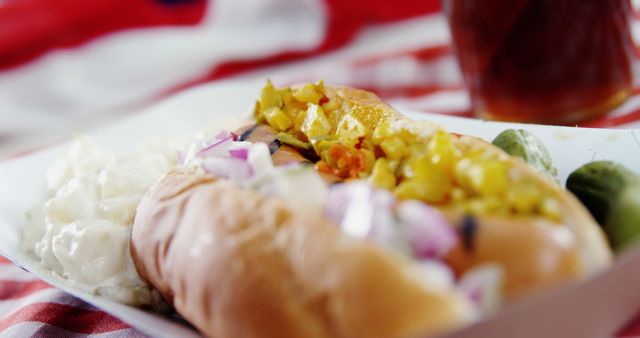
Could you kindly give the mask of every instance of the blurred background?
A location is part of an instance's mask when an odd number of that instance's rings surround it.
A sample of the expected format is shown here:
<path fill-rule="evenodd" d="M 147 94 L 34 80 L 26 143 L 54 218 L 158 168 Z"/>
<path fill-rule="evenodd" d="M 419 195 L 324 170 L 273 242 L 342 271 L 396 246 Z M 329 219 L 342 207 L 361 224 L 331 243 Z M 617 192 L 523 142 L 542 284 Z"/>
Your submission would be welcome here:
<path fill-rule="evenodd" d="M 329 83 L 351 85 L 374 91 L 398 108 L 466 116 L 470 116 L 468 97 L 450 45 L 450 34 L 439 0 L 353 1 L 329 0 L 130 0 L 125 2 L 113 0 L 0 0 L 0 158 L 16 156 L 65 138 L 77 131 L 102 125 L 114 119 L 125 117 L 165 97 L 199 84 L 230 79 L 237 81 L 269 77 L 278 85 L 323 79 Z M 639 118 L 640 99 L 633 97 L 606 117 L 584 122 L 585 126 L 612 127 L 629 124 Z M 633 32 L 638 31 L 637 17 L 633 17 Z"/>

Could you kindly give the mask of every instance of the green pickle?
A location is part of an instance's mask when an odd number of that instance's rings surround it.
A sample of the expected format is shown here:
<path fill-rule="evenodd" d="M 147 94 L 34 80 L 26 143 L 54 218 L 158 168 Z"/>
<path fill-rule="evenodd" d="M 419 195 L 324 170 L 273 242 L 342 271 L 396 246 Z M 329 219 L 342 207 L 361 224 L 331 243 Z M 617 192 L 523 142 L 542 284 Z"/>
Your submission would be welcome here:
<path fill-rule="evenodd" d="M 510 155 L 521 159 L 547 176 L 552 182 L 559 183 L 557 176 L 557 170 L 553 165 L 550 155 L 542 142 L 538 138 L 528 131 L 524 130 L 507 129 L 499 134 L 492 143 Z"/>
<path fill-rule="evenodd" d="M 601 225 L 613 249 L 618 252 L 640 239 L 640 176 L 621 165 L 610 161 L 596 161 L 584 165 L 576 170 L 568 177 L 566 185 L 567 189 L 577 196 Z"/>

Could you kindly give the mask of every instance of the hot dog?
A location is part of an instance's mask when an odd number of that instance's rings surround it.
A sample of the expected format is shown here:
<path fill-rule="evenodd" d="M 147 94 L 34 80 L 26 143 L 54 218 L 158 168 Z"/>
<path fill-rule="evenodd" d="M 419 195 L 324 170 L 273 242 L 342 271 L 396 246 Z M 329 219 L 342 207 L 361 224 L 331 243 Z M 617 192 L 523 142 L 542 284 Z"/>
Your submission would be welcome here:
<path fill-rule="evenodd" d="M 393 226 L 371 226 L 369 235 L 359 237 L 350 232 L 349 217 L 331 218 L 316 205 L 292 206 L 296 200 L 263 188 L 253 189 L 238 183 L 237 168 L 233 173 L 223 170 L 181 169 L 164 177 L 151 189 L 138 208 L 131 236 L 131 252 L 139 273 L 162 293 L 179 313 L 210 337 L 408 337 L 438 333 L 469 323 L 482 313 L 464 291 L 453 283 L 432 282 L 413 248 L 406 254 L 396 248 L 412 248 L 413 238 L 392 235 L 394 245 L 380 245 L 370 233 L 401 231 Z M 325 86 L 321 83 L 305 85 L 296 89 L 266 86 L 256 106 L 256 123 L 230 133 L 237 144 L 263 144 L 271 156 L 269 165 L 312 167 L 323 181 L 338 186 L 365 181 L 388 200 L 395 218 L 405 210 L 433 207 L 457 234 L 455 242 L 426 255 L 449 268 L 458 282 L 490 263 L 502 270 L 500 291 L 508 301 L 565 282 L 580 279 L 608 266 L 612 255 L 598 226 L 575 198 L 531 168 L 488 143 L 472 137 L 445 133 L 439 126 L 423 121 L 410 121 L 371 93 L 351 88 Z M 245 154 L 250 160 L 255 146 Z M 437 220 L 426 216 L 425 223 Z M 258 170 L 256 164 L 247 173 Z"/>
<path fill-rule="evenodd" d="M 554 220 L 550 221 L 536 214 L 516 213 L 499 217 L 495 215 L 476 215 L 476 228 L 472 241 L 478 243 L 476 251 L 461 246 L 447 259 L 458 271 L 464 271 L 466 267 L 482 262 L 499 260 L 509 270 L 506 276 L 506 291 L 508 295 L 524 294 L 560 281 L 573 279 L 583 274 L 594 272 L 607 265 L 611 258 L 611 254 L 600 229 L 577 200 L 557 186 L 544 181 L 542 176 L 537 171 L 482 140 L 468 136 L 454 135 L 453 139 L 462 153 L 483 152 L 498 163 L 517 172 L 521 180 L 534 186 L 539 195 L 553 197 L 556 203 L 555 209 L 562 214 L 553 216 Z M 380 124 L 396 125 L 405 132 L 427 136 L 420 140 L 413 140 L 414 145 L 422 145 L 426 148 L 430 138 L 439 127 L 426 121 L 409 121 L 391 107 L 385 104 L 372 93 L 351 88 L 339 87 L 334 88 L 318 85 L 306 85 L 316 90 L 320 89 L 327 100 L 337 102 L 343 109 L 337 109 L 333 117 L 336 126 L 347 117 L 355 119 L 374 133 Z M 443 210 L 453 224 L 462 232 L 464 211 L 451 210 L 453 202 L 435 203 Z M 276 155 L 273 159 L 275 164 L 280 165 L 294 161 L 307 162 L 299 153 L 297 158 L 285 158 Z M 265 123 L 260 126 L 261 134 L 276 139 L 277 131 Z M 345 179 L 320 170 L 323 177 L 330 183 Z M 521 238 L 535 239 L 525 245 L 511 245 Z M 279 89 L 271 89 L 268 84 L 263 93 L 262 101 L 270 101 L 263 97 Z M 256 143 L 265 140 L 249 134 L 249 139 Z M 505 245 L 517 251 L 526 251 L 514 255 L 512 250 L 506 250 Z M 559 228 L 552 225 L 562 223 L 564 227 Z M 568 229 L 573 235 L 565 235 Z M 333 135 L 342 133 L 336 130 Z M 383 153 L 380 157 L 389 157 Z M 517 262 L 512 257 L 518 257 Z"/>

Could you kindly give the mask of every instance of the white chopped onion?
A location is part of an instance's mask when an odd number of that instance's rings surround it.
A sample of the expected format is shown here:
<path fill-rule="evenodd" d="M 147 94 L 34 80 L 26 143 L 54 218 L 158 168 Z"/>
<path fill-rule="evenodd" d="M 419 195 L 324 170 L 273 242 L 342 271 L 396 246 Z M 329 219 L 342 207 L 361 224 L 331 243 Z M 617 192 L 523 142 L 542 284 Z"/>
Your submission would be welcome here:
<path fill-rule="evenodd" d="M 229 155 L 229 150 L 239 146 L 241 144 L 245 144 L 241 147 L 247 147 L 252 143 L 246 142 L 236 142 L 238 136 L 232 133 L 222 131 L 212 139 L 199 139 L 193 142 L 188 148 L 186 152 L 179 154 L 179 158 L 183 164 L 193 164 L 199 162 L 195 159 L 200 159 L 215 156 L 217 157 Z"/>
<path fill-rule="evenodd" d="M 229 179 L 236 182 L 242 182 L 252 176 L 253 172 L 251 167 L 246 160 L 228 157 L 210 157 L 202 160 L 202 167 L 206 172 L 219 177 Z"/>
<path fill-rule="evenodd" d="M 268 145 L 264 143 L 253 143 L 249 148 L 247 160 L 253 169 L 256 175 L 260 175 L 272 171 L 274 167 L 272 160 L 270 151 Z"/>
<path fill-rule="evenodd" d="M 375 189 L 363 181 L 357 181 L 352 183 L 338 184 L 332 186 L 325 204 L 325 214 L 334 222 L 340 225 L 343 231 L 348 234 L 353 236 L 362 238 L 371 236 L 375 233 L 380 235 L 386 233 L 383 228 L 392 223 L 392 208 L 394 201 L 393 197 L 389 192 Z"/>
<path fill-rule="evenodd" d="M 394 216 L 394 207 L 396 203 L 395 197 L 389 192 L 385 190 L 374 190 L 375 192 L 372 197 L 372 207 L 373 211 L 372 224 L 372 230 L 369 236 L 377 243 L 387 247 L 393 247 L 407 254 L 409 254 L 406 243 L 400 240 L 400 236 L 398 236 L 397 222 Z"/>
<path fill-rule="evenodd" d="M 464 274 L 460 279 L 458 283 L 458 287 L 471 301 L 483 315 L 491 314 L 497 310 L 502 303 L 503 296 L 502 291 L 504 272 L 501 266 L 495 263 L 487 263 L 475 267 Z"/>
<path fill-rule="evenodd" d="M 423 278 L 431 285 L 445 289 L 447 289 L 454 285 L 455 281 L 455 277 L 453 272 L 451 268 L 447 265 L 441 261 L 428 259 L 430 260 L 423 260 L 419 262 L 419 265 Z"/>
<path fill-rule="evenodd" d="M 312 167 L 289 166 L 278 168 L 279 170 L 275 172 L 273 185 L 276 195 L 286 200 L 291 207 L 310 207 L 321 208 L 328 195 L 328 189 L 327 185 Z"/>
<path fill-rule="evenodd" d="M 351 184 L 345 185 L 344 188 L 347 189 L 348 199 L 345 212 L 340 225 L 343 231 L 348 234 L 353 236 L 362 238 L 367 237 L 370 233 L 372 228 L 374 207 L 372 201 L 373 190 L 364 182 L 358 182 Z"/>
<path fill-rule="evenodd" d="M 332 222 L 336 224 L 340 224 L 345 215 L 347 210 L 350 197 L 349 188 L 348 190 L 347 184 L 336 184 L 331 186 L 325 204 L 324 210 L 326 215 Z"/>

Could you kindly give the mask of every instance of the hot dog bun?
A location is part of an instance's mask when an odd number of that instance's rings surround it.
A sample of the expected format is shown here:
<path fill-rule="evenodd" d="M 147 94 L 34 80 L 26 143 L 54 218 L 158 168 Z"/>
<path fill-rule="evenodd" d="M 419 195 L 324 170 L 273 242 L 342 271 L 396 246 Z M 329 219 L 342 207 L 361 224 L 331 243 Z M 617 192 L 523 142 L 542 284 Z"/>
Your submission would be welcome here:
<path fill-rule="evenodd" d="M 139 206 L 131 236 L 131 254 L 140 274 L 160 291 L 179 313 L 209 337 L 410 337 L 440 333 L 467 323 L 472 319 L 473 313 L 466 299 L 451 288 L 432 285 L 422 277 L 416 264 L 361 240 L 348 237 L 321 216 L 291 210 L 281 201 L 242 189 L 229 182 L 218 180 L 211 176 L 188 173 L 170 173 L 155 184 Z"/>
<path fill-rule="evenodd" d="M 293 209 L 282 200 L 239 187 L 230 182 L 193 171 L 177 170 L 160 179 L 139 205 L 131 235 L 131 253 L 140 275 L 156 287 L 178 312 L 205 334 L 212 337 L 410 337 L 442 333 L 470 322 L 476 315 L 476 310 L 456 288 L 431 282 L 416 262 L 363 240 L 345 235 L 318 210 Z M 450 203 L 434 204 L 458 231 L 460 241 L 442 259 L 460 276 L 483 263 L 497 263 L 504 271 L 503 292 L 511 300 L 565 282 L 583 278 L 606 267 L 612 258 L 603 233 L 587 211 L 572 195 L 547 180 L 538 172 L 490 144 L 474 137 L 453 135 L 455 145 L 462 154 L 478 152 L 508 168 L 509 173 L 557 203 L 558 215 L 554 220 L 535 214 L 487 214 L 469 215 Z M 371 93 L 353 88 L 324 86 L 323 98 L 340 106 L 327 117 L 333 120 L 332 131 L 345 114 L 370 131 L 383 123 L 401 132 L 411 134 L 412 146 L 425 147 L 433 136 L 443 130 L 429 121 L 410 121 Z M 277 131 L 264 123 L 236 130 L 242 141 L 268 143 L 274 165 L 318 161 L 319 153 L 312 160 L 298 149 L 276 140 Z M 355 178 L 321 170 L 320 174 L 328 184 Z M 291 131 L 292 122 L 284 122 L 281 130 Z"/>

